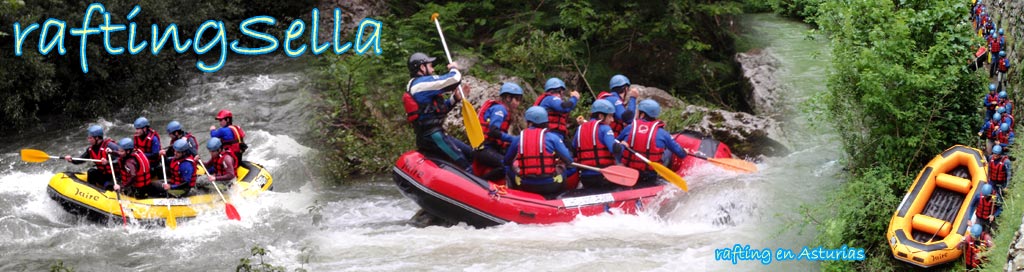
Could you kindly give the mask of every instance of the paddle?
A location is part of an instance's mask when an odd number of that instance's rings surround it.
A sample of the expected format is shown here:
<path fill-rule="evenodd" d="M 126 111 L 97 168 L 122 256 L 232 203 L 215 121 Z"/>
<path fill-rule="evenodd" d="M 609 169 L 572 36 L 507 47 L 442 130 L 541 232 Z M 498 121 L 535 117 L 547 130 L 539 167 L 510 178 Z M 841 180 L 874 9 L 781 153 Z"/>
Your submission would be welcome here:
<path fill-rule="evenodd" d="M 698 155 L 691 153 L 686 153 L 689 155 L 709 162 L 717 166 L 730 170 L 737 172 L 744 173 L 754 173 L 757 171 L 757 167 L 753 163 L 742 160 L 730 158 L 710 158 Z"/>
<path fill-rule="evenodd" d="M 46 153 L 40 150 L 32 149 L 22 149 L 20 153 L 22 161 L 33 163 L 39 163 L 47 161 L 49 159 L 64 159 L 56 156 L 50 156 Z M 79 158 L 72 158 L 72 160 L 81 161 L 100 162 L 100 160 L 89 159 Z"/>
<path fill-rule="evenodd" d="M 624 147 L 646 163 L 653 169 L 661 176 L 684 191 L 688 191 L 688 187 L 686 182 L 683 178 L 673 171 L 664 166 L 659 163 L 653 162 L 649 160 L 638 152 L 631 148 L 625 145 L 621 145 Z M 622 142 L 616 141 L 617 142 L 621 143 Z"/>
<path fill-rule="evenodd" d="M 115 193 L 119 208 L 120 208 L 121 215 L 123 222 L 124 227 L 127 228 L 127 221 L 121 200 L 119 191 L 115 190 Z M 113 180 L 115 184 L 118 184 L 118 182 L 115 174 L 116 170 L 113 166 L 113 161 L 111 158 L 110 154 L 108 152 L 107 157 L 108 161 L 111 165 L 111 173 Z"/>
<path fill-rule="evenodd" d="M 176 229 L 176 218 L 173 216 L 169 200 L 166 205 L 168 212 L 166 222 L 166 226 L 171 229 Z M 164 179 L 164 183 L 166 186 L 168 177 L 166 173 L 166 168 L 165 159 L 163 155 L 160 156 L 161 161 L 160 161 L 162 169 Z"/>
<path fill-rule="evenodd" d="M 634 186 L 639 176 L 639 172 L 635 169 L 619 165 L 610 166 L 602 169 L 577 163 L 572 163 L 574 166 L 594 171 L 598 171 L 610 182 L 620 185 L 629 187 L 630 186 Z"/>
<path fill-rule="evenodd" d="M 229 219 L 233 220 L 240 221 L 240 216 L 235 207 L 224 197 L 216 183 L 213 183 L 212 185 L 218 193 L 220 197 L 225 203 L 225 211 Z M 207 175 L 210 175 L 211 173 L 207 167 L 206 168 L 201 160 L 196 160 L 205 171 Z"/>
<path fill-rule="evenodd" d="M 479 147 L 483 142 L 484 136 L 480 122 L 478 120 L 478 114 L 464 93 L 460 83 L 458 90 L 462 99 L 462 109 L 461 111 L 466 132 L 472 147 L 475 148 Z M 452 60 L 438 19 L 439 14 L 437 13 L 433 13 L 431 19 L 435 24 L 443 46 L 447 60 L 450 64 Z"/>

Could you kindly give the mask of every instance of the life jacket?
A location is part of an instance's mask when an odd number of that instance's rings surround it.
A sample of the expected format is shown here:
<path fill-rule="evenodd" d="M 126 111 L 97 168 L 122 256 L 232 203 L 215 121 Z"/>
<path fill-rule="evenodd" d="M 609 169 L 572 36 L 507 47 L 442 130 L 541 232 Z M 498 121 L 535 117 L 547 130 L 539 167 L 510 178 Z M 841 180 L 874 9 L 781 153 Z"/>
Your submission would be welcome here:
<path fill-rule="evenodd" d="M 546 150 L 545 145 L 545 134 L 548 129 L 532 128 L 532 127 L 525 130 L 521 133 L 518 151 L 517 160 L 520 170 L 518 175 L 522 177 L 535 178 L 553 177 L 556 173 L 556 167 L 557 163 L 555 154 Z"/>
<path fill-rule="evenodd" d="M 581 125 L 577 132 L 577 141 L 578 145 L 575 156 L 577 161 L 581 164 L 601 168 L 607 167 L 615 164 L 614 156 L 600 139 L 602 135 L 598 135 L 600 130 L 600 120 L 591 120 Z"/>
<path fill-rule="evenodd" d="M 991 196 L 982 196 L 977 207 L 976 211 L 976 215 L 979 219 L 984 220 L 988 220 L 988 218 L 992 213 L 992 201 Z"/>
<path fill-rule="evenodd" d="M 994 139 L 992 140 L 998 141 L 1001 145 L 1005 146 L 1009 144 L 1009 139 L 1010 133 L 1009 131 L 1005 132 L 1001 132 L 1003 131 L 997 129 L 996 131 L 995 129 Z"/>
<path fill-rule="evenodd" d="M 488 133 L 490 129 L 490 120 L 485 118 L 485 114 L 489 111 L 490 107 L 496 104 L 505 105 L 499 101 L 491 100 L 487 100 L 483 105 L 478 116 L 479 121 L 481 124 L 482 130 L 485 136 L 485 141 L 487 141 L 494 144 L 498 147 L 503 151 L 507 149 L 509 143 L 505 142 L 500 139 L 495 139 L 490 137 Z M 510 123 L 507 115 L 503 120 L 499 128 L 503 132 L 507 133 Z"/>
<path fill-rule="evenodd" d="M 656 140 L 658 132 L 665 125 L 659 121 L 648 121 L 637 119 L 634 122 L 628 138 L 629 146 L 652 162 L 660 162 L 664 152 L 664 148 L 657 147 Z M 632 168 L 643 171 L 653 170 L 648 164 L 638 157 L 634 155 L 634 153 L 627 150 L 624 153 L 624 161 L 626 165 Z"/>
<path fill-rule="evenodd" d="M 991 49 L 990 52 L 997 56 L 1001 49 L 1001 45 L 997 36 L 995 35 L 991 35 L 989 39 L 988 38 L 989 45 Z"/>
<path fill-rule="evenodd" d="M 113 142 L 111 139 L 105 139 L 100 143 L 98 149 L 91 146 L 87 149 L 90 159 L 99 160 L 108 159 L 108 154 L 110 151 L 108 145 Z M 96 168 L 104 174 L 111 174 L 110 161 L 106 164 L 101 164 L 98 162 L 95 163 Z"/>
<path fill-rule="evenodd" d="M 1000 103 L 1001 99 L 999 99 L 998 94 L 998 93 L 989 92 L 985 97 L 985 101 L 990 105 L 985 108 L 988 110 L 992 111 L 996 110 L 996 106 Z"/>
<path fill-rule="evenodd" d="M 235 125 L 228 125 L 227 127 L 231 130 L 234 136 L 234 140 L 223 141 L 222 144 L 224 148 L 233 153 L 237 155 L 241 155 L 243 151 L 241 146 L 244 145 L 244 140 L 245 134 L 243 130 L 239 127 Z"/>
<path fill-rule="evenodd" d="M 171 186 L 177 186 L 185 182 L 185 180 L 180 174 L 180 167 L 182 163 L 187 161 L 193 165 L 194 170 L 191 176 L 191 182 L 186 186 L 191 187 L 195 187 L 197 169 L 194 157 L 193 155 L 189 155 L 182 158 L 172 160 L 169 166 L 171 173 L 168 182 Z"/>
<path fill-rule="evenodd" d="M 236 171 L 238 167 L 239 162 L 237 156 L 230 152 L 219 152 L 219 156 L 212 158 L 210 164 L 212 172 L 208 173 L 209 174 L 218 175 L 227 171 Z M 225 157 L 231 157 L 233 162 L 229 169 L 224 169 L 223 162 Z M 236 177 L 238 173 L 236 172 Z"/>
<path fill-rule="evenodd" d="M 407 121 L 413 124 L 415 132 L 418 134 L 433 132 L 435 130 L 441 130 L 443 123 L 447 116 L 447 114 L 450 110 L 448 105 L 445 102 L 443 96 L 440 95 L 433 97 L 431 101 L 427 103 L 419 103 L 412 97 L 411 88 L 415 78 L 410 80 L 407 86 L 406 91 L 403 95 L 403 106 L 407 115 Z"/>
<path fill-rule="evenodd" d="M 159 136 L 156 131 L 151 128 L 146 128 L 144 132 L 141 135 L 133 137 L 133 141 L 135 148 L 141 150 L 145 153 L 152 152 L 152 150 L 154 143 L 158 143 L 160 140 Z"/>
<path fill-rule="evenodd" d="M 134 149 L 129 153 L 127 158 L 123 158 L 124 163 L 134 162 L 136 171 L 134 176 L 130 176 L 126 165 L 119 166 L 119 177 L 123 178 L 122 184 L 126 183 L 130 186 L 136 188 L 144 187 L 150 181 L 152 177 L 150 169 L 150 162 L 143 152 L 139 149 Z"/>
<path fill-rule="evenodd" d="M 550 109 L 545 108 L 548 114 L 548 129 L 554 132 L 559 133 L 564 136 L 567 135 L 567 125 L 569 113 L 568 112 L 564 113 L 560 112 Z M 545 93 L 537 98 L 533 106 L 540 106 L 541 102 L 547 97 L 557 97 L 561 98 L 561 95 L 549 92 L 545 92 Z"/>
<path fill-rule="evenodd" d="M 1008 72 L 1009 66 L 1010 66 L 1010 62 L 1008 58 L 1004 57 L 1005 58 L 1001 58 L 998 62 L 998 69 L 999 71 L 1004 73 Z"/>
<path fill-rule="evenodd" d="M 614 133 L 615 135 L 619 135 L 626 125 L 625 121 L 617 118 L 615 118 L 613 122 L 609 125 Z M 603 91 L 598 94 L 597 99 L 606 99 L 612 95 L 613 94 L 607 91 Z"/>
<path fill-rule="evenodd" d="M 980 258 L 978 258 L 979 248 L 975 245 L 975 241 L 972 235 L 968 235 L 965 241 L 965 245 L 964 254 L 967 268 L 974 268 L 980 266 L 981 264 Z"/>
<path fill-rule="evenodd" d="M 1007 174 L 1005 170 L 1005 165 L 1007 161 L 1007 157 L 999 154 L 997 159 L 997 155 L 993 155 L 989 167 L 989 171 L 988 176 L 989 180 L 998 183 L 1005 183 L 1007 180 Z"/>
<path fill-rule="evenodd" d="M 999 121 L 1001 120 L 995 120 L 994 118 L 990 118 L 987 129 L 983 130 L 983 135 L 985 139 L 990 139 L 994 140 L 996 136 L 996 132 L 998 132 L 999 128 Z"/>
<path fill-rule="evenodd" d="M 998 122 L 1003 123 L 1008 123 L 1009 125 L 1009 132 L 1014 132 L 1014 118 L 1012 114 L 1007 113 L 1003 113 L 1001 117 L 1002 119 Z"/>

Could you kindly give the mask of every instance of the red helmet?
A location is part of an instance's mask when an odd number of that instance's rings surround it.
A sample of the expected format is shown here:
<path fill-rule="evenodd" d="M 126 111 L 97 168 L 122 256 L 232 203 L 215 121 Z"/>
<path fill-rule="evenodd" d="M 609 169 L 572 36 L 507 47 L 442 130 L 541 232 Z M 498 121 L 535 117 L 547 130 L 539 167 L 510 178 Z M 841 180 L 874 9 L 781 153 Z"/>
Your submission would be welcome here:
<path fill-rule="evenodd" d="M 216 117 L 216 119 L 232 118 L 233 117 L 231 112 L 230 111 L 225 109 L 226 110 L 223 110 L 219 111 Z"/>

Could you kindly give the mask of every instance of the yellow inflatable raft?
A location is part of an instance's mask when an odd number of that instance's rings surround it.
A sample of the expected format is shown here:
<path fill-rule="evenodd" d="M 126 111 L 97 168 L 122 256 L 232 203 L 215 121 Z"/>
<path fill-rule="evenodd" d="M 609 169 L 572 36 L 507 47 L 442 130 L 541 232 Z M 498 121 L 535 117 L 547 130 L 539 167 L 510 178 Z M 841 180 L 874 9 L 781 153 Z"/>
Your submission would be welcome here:
<path fill-rule="evenodd" d="M 112 219 L 121 220 L 121 210 L 118 206 L 117 196 L 114 191 L 109 191 L 86 183 L 86 172 L 77 173 L 63 172 L 54 175 L 50 180 L 47 191 L 50 197 L 58 202 L 68 211 L 74 214 L 83 215 L 92 220 L 101 221 Z M 207 181 L 205 186 L 198 185 L 186 197 L 176 198 L 152 198 L 138 199 L 124 195 L 120 195 L 124 210 L 128 217 L 139 223 L 159 225 L 164 223 L 169 213 L 176 218 L 191 218 L 202 212 L 214 210 L 223 210 L 224 203 Z M 240 191 L 239 195 L 246 197 L 253 197 L 264 191 L 272 189 L 273 179 L 269 172 L 260 164 L 243 161 L 237 170 L 238 180 L 230 190 Z M 224 196 L 229 199 L 232 194 L 225 191 Z M 199 174 L 203 174 L 204 170 L 200 168 Z M 167 204 L 171 204 L 169 210 Z"/>
<path fill-rule="evenodd" d="M 962 238 L 968 235 L 969 223 L 974 213 L 979 185 L 987 179 L 987 163 L 981 151 L 967 146 L 957 145 L 944 151 L 929 162 L 919 174 L 891 219 L 886 235 L 890 247 L 895 258 L 921 267 L 929 267 L 956 260 L 961 257 L 962 251 L 958 246 Z"/>

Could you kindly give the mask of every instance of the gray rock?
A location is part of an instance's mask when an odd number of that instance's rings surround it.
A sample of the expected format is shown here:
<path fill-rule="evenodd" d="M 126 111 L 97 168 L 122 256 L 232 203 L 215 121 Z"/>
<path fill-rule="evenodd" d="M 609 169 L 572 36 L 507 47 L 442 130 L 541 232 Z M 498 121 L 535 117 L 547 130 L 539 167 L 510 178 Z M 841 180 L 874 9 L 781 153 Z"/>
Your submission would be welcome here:
<path fill-rule="evenodd" d="M 783 111 L 777 107 L 780 102 L 778 91 L 779 87 L 775 76 L 775 72 L 780 64 L 779 60 L 771 54 L 769 50 L 755 49 L 745 53 L 738 53 L 735 58 L 740 63 L 746 77 L 753 88 L 747 102 L 750 104 L 754 113 L 760 116 L 777 117 Z"/>
<path fill-rule="evenodd" d="M 695 118 L 699 116 L 700 122 L 690 126 L 684 129 L 699 132 L 712 137 L 730 146 L 731 150 L 740 157 L 757 157 L 762 155 L 773 156 L 781 156 L 789 153 L 789 148 L 774 139 L 781 139 L 780 127 L 777 121 L 769 118 L 752 115 L 747 113 L 718 110 L 713 110 L 703 107 L 692 105 L 688 105 L 681 114 L 680 118 Z"/>

